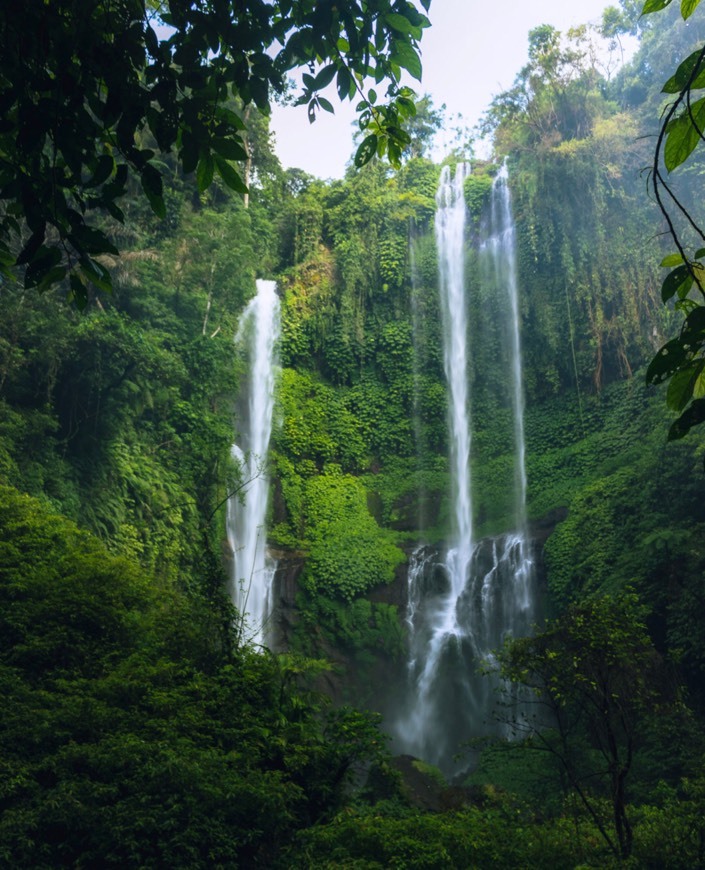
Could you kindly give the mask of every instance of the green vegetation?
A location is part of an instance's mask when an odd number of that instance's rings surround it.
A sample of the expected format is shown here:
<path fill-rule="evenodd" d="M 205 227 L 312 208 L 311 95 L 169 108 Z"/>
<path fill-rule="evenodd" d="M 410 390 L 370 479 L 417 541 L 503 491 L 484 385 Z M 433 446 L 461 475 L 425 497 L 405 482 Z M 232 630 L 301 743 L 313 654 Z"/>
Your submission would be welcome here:
<path fill-rule="evenodd" d="M 663 86 L 662 91 L 674 97 L 664 110 L 652 164 L 651 179 L 654 195 L 668 226 L 668 231 L 678 252 L 665 256 L 660 265 L 671 269 L 660 288 L 663 303 L 676 299 L 674 308 L 684 317 L 678 336 L 667 342 L 653 359 L 647 373 L 648 382 L 657 384 L 669 381 L 667 400 L 669 407 L 681 414 L 669 429 L 669 440 L 683 438 L 692 427 L 705 421 L 705 284 L 702 258 L 705 254 L 702 220 L 695 203 L 690 204 L 679 190 L 677 181 L 665 178 L 685 162 L 704 138 L 702 118 L 705 97 L 695 98 L 705 85 L 705 46 L 701 43 L 679 65 Z M 688 20 L 698 8 L 700 0 L 682 0 L 680 8 L 683 19 Z M 644 14 L 664 9 L 671 1 L 649 0 L 644 5 Z M 688 257 L 689 249 L 695 252 Z"/>
<path fill-rule="evenodd" d="M 5 708 L 0 729 L 3 776 L 0 856 L 9 867 L 47 867 L 98 864 L 105 867 L 138 867 L 167 864 L 172 867 L 269 866 L 298 829 L 326 819 L 340 807 L 355 763 L 378 755 L 379 739 L 370 716 L 344 710 L 331 711 L 304 684 L 322 665 L 236 647 L 231 613 L 224 600 L 210 606 L 157 582 L 127 558 L 110 555 L 99 542 L 66 519 L 50 513 L 35 500 L 3 486 L 0 501 L 1 636 L 0 673 Z"/>
<path fill-rule="evenodd" d="M 449 526 L 447 411 L 433 225 L 439 168 L 424 156 L 442 114 L 424 97 L 404 139 L 394 118 L 412 111 L 398 80 L 402 67 L 413 73 L 423 16 L 407 3 L 377 4 L 381 40 L 370 59 L 392 83 L 388 105 L 367 91 L 358 160 L 344 180 L 326 183 L 280 167 L 272 151 L 260 83 L 313 58 L 304 86 L 311 113 L 328 108 L 318 90 L 332 80 L 349 97 L 361 46 L 331 58 L 329 40 L 367 26 L 366 8 L 353 3 L 324 8 L 307 2 L 250 5 L 255 40 L 245 78 L 229 82 L 227 105 L 213 79 L 237 58 L 227 45 L 205 62 L 223 33 L 200 17 L 161 42 L 193 56 L 200 75 L 162 99 L 153 91 L 174 72 L 139 3 L 126 41 L 142 47 L 123 80 L 118 66 L 85 124 L 84 136 L 62 144 L 54 111 L 40 115 L 35 151 L 17 151 L 19 113 L 43 104 L 34 43 L 24 46 L 29 86 L 0 81 L 13 130 L 0 129 L 0 258 L 6 267 L 0 288 L 0 683 L 6 700 L 0 722 L 0 863 L 10 866 L 201 867 L 695 867 L 703 864 L 705 784 L 703 780 L 705 503 L 702 498 L 703 443 L 689 429 L 702 402 L 698 254 L 678 262 L 654 240 L 663 228 L 641 180 L 672 56 L 689 57 L 703 35 L 696 14 L 679 30 L 678 8 L 634 23 L 631 1 L 607 12 L 602 28 L 532 31 L 528 65 L 486 114 L 496 156 L 475 165 L 464 186 L 469 215 L 466 269 L 470 318 L 473 499 L 478 536 L 511 529 L 512 429 L 501 301 L 484 279 L 479 245 L 493 178 L 507 159 L 517 227 L 525 388 L 529 525 L 536 539 L 546 625 L 500 653 L 505 676 L 541 716 L 514 723 L 520 738 L 470 747 L 478 763 L 466 781 L 449 784 L 423 760 L 390 759 L 375 716 L 341 704 L 388 709 L 405 674 L 404 561 L 416 542 L 443 542 Z M 232 344 L 239 315 L 263 275 L 278 277 L 283 331 L 269 470 L 272 478 L 269 537 L 282 567 L 280 655 L 241 646 L 224 590 L 224 505 L 242 484 L 229 448 L 240 423 L 235 398 L 246 371 Z M 696 99 L 661 136 L 670 157 L 678 151 L 691 209 L 702 174 L 693 135 Z M 641 44 L 633 60 L 613 76 L 598 67 L 596 43 L 637 27 Z M 34 199 L 49 204 L 41 170 L 55 138 L 60 199 L 49 217 L 31 211 Z M 106 107 L 114 87 L 127 85 L 145 114 L 113 119 Z M 686 66 L 668 93 L 682 107 L 700 84 L 698 66 Z M 671 416 L 649 381 L 670 379 L 668 403 L 681 417 L 678 443 L 664 443 Z M 71 26 L 70 3 L 28 6 L 27 21 L 65 14 L 55 37 Z M 281 56 L 257 54 L 291 11 Z M 674 310 L 660 306 L 657 262 L 663 254 L 673 270 L 660 294 L 676 299 Z M 86 64 L 74 70 L 77 102 L 90 99 Z M 409 157 L 397 173 L 373 156 L 385 151 Z M 94 27 L 80 50 L 101 48 L 110 35 Z M 32 159 L 40 165 L 23 201 L 14 177 L 28 177 Z M 687 328 L 649 363 L 685 314 Z M 174 99 L 175 128 L 160 128 Z M 48 64 L 62 60 L 52 37 Z M 160 13 L 175 16 L 184 4 L 170 3 Z M 201 112 L 218 103 L 209 127 Z"/>
<path fill-rule="evenodd" d="M 168 216 L 163 180 L 177 168 L 194 175 L 200 193 L 210 186 L 216 173 L 227 187 L 247 196 L 255 145 L 249 141 L 251 108 L 268 115 L 272 93 L 283 95 L 288 70 L 307 67 L 298 104 L 306 104 L 311 122 L 319 111 L 335 111 L 321 91 L 334 81 L 340 100 L 355 100 L 365 136 L 356 153 L 357 166 L 385 153 L 396 166 L 411 141 L 402 124 L 416 113 L 412 89 L 401 85 L 402 69 L 420 81 L 421 71 L 418 43 L 429 20 L 409 0 L 380 0 L 373 9 L 352 0 L 322 10 L 311 0 L 251 1 L 246 8 L 235 2 L 196 4 L 182 0 L 120 0 L 110 3 L 94 0 L 79 6 L 70 0 L 20 2 L 9 0 L 0 10 L 0 28 L 4 73 L 0 86 L 4 120 L 0 136 L 0 272 L 11 279 L 14 267 L 22 267 L 25 288 L 44 289 L 63 282 L 80 309 L 87 304 L 89 286 L 106 293 L 112 288 L 111 274 L 100 255 L 118 255 L 118 248 L 94 213 L 125 223 L 126 215 L 121 203 L 137 180 L 155 215 Z M 384 96 L 364 87 L 369 77 L 388 86 Z M 431 0 L 421 0 L 426 11 Z"/>

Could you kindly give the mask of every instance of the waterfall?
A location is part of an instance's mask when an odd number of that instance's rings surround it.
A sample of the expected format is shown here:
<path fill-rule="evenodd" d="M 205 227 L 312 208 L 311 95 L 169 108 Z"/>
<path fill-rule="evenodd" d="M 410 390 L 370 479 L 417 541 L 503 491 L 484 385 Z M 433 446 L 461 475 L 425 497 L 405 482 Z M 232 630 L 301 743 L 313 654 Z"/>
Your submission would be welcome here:
<path fill-rule="evenodd" d="M 510 387 L 513 423 L 514 455 L 514 487 L 515 529 L 524 530 L 526 523 L 525 511 L 527 482 L 525 466 L 524 399 L 522 381 L 522 362 L 520 341 L 518 288 L 516 254 L 516 234 L 512 211 L 507 167 L 505 162 L 494 181 L 491 194 L 488 236 L 482 246 L 490 255 L 494 273 L 495 285 L 499 292 L 505 291 L 509 307 L 509 317 L 507 322 L 511 383 Z"/>
<path fill-rule="evenodd" d="M 460 163 L 452 179 L 449 166 L 443 168 L 436 199 L 437 205 L 435 226 L 439 263 L 439 283 L 444 339 L 444 367 L 449 390 L 449 422 L 451 475 L 453 490 L 454 545 L 452 558 L 451 581 L 456 597 L 462 590 L 473 544 L 472 511 L 470 488 L 470 431 L 467 368 L 467 322 L 464 273 L 464 244 L 466 213 L 464 192 L 467 164 Z"/>
<path fill-rule="evenodd" d="M 452 177 L 449 167 L 443 169 L 437 196 L 436 228 L 445 371 L 448 388 L 452 526 L 446 550 L 441 553 L 430 547 L 418 547 L 410 557 L 407 620 L 409 630 L 408 699 L 392 728 L 398 749 L 434 763 L 450 776 L 467 768 L 467 761 L 458 764 L 456 756 L 465 741 L 485 735 L 510 736 L 510 729 L 491 717 L 500 680 L 492 675 L 494 652 L 508 637 L 528 634 L 533 618 L 533 566 L 526 531 L 526 484 L 521 360 L 515 235 L 505 168 L 493 186 L 490 219 L 480 253 L 490 253 L 497 293 L 506 300 L 508 329 L 504 340 L 511 362 L 511 402 L 514 448 L 514 529 L 505 535 L 475 542 L 472 511 L 470 391 L 468 377 L 468 322 L 464 274 L 466 213 L 463 190 L 468 167 L 460 163 Z"/>
<path fill-rule="evenodd" d="M 269 490 L 266 462 L 273 418 L 276 347 L 280 331 L 279 302 L 274 281 L 257 280 L 257 293 L 241 314 L 234 344 L 246 354 L 248 368 L 247 381 L 243 391 L 243 423 L 239 431 L 239 443 L 232 445 L 232 455 L 241 468 L 242 484 L 240 491 L 229 498 L 227 505 L 227 536 L 233 554 L 232 591 L 233 600 L 243 621 L 243 638 L 258 644 L 266 643 L 268 636 L 268 621 L 271 615 L 271 592 L 276 563 L 267 553 L 265 524 Z"/>
<path fill-rule="evenodd" d="M 513 426 L 514 464 L 514 532 L 512 536 L 511 550 L 513 554 L 513 595 L 511 605 L 505 616 L 506 633 L 515 636 L 527 635 L 535 619 L 534 569 L 526 525 L 526 507 L 527 481 L 525 455 L 524 414 L 524 400 L 520 326 L 516 233 L 513 216 L 506 161 L 494 180 L 491 193 L 489 220 L 481 250 L 489 254 L 494 275 L 494 287 L 498 295 L 505 297 L 508 316 L 505 320 L 505 341 L 509 354 L 510 383 L 509 387 Z"/>

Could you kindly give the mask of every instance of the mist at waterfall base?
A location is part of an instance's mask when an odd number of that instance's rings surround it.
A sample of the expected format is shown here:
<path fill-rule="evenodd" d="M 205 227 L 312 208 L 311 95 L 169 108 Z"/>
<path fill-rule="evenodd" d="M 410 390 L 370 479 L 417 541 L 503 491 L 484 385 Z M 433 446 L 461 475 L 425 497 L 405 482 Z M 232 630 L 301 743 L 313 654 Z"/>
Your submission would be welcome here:
<path fill-rule="evenodd" d="M 484 737 L 512 737 L 512 718 L 522 713 L 495 671 L 495 652 L 509 636 L 527 636 L 536 617 L 533 563 L 526 528 L 526 485 L 522 379 L 515 235 L 506 167 L 494 180 L 488 214 L 482 224 L 478 252 L 480 299 L 468 306 L 465 262 L 467 221 L 463 190 L 468 167 L 460 163 L 453 174 L 449 166 L 443 169 L 437 195 L 436 228 L 445 371 L 448 387 L 451 490 L 453 525 L 444 549 L 421 545 L 411 555 L 408 574 L 407 622 L 409 642 L 405 692 L 390 723 L 395 751 L 411 754 L 439 767 L 448 776 L 459 775 L 473 765 L 472 740 Z M 506 534 L 477 541 L 474 537 L 472 492 L 471 337 L 481 339 L 483 330 L 490 330 L 496 343 L 500 370 L 509 374 L 497 388 L 511 413 L 513 460 L 512 490 L 513 526 Z M 467 312 L 479 310 L 483 313 L 473 324 Z"/>
<path fill-rule="evenodd" d="M 276 564 L 267 551 L 265 526 L 269 489 L 266 462 L 273 420 L 276 350 L 280 331 L 279 302 L 274 281 L 258 280 L 256 294 L 241 314 L 235 339 L 236 349 L 245 354 L 247 377 L 238 400 L 238 424 L 237 442 L 232 447 L 232 457 L 240 468 L 242 487 L 228 499 L 226 521 L 228 543 L 232 553 L 231 595 L 242 621 L 241 639 L 261 645 L 268 642 L 272 609 L 272 588 Z"/>

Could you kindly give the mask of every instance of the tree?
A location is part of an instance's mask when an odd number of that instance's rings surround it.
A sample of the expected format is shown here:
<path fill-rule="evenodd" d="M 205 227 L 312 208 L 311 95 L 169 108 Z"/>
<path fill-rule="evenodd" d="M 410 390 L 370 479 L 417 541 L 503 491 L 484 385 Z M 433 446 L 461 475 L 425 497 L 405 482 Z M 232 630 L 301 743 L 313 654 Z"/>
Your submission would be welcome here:
<path fill-rule="evenodd" d="M 356 154 L 358 166 L 384 153 L 396 164 L 409 140 L 401 125 L 414 114 L 413 91 L 401 84 L 403 70 L 420 80 L 418 41 L 429 21 L 410 0 L 316 2 L 312 0 L 249 0 L 110 0 L 8 0 L 0 5 L 0 49 L 3 58 L 0 91 L 0 274 L 12 279 L 15 265 L 23 269 L 25 287 L 47 288 L 68 278 L 71 298 L 81 307 L 86 304 L 88 284 L 108 292 L 111 278 L 99 255 L 118 253 L 97 216 L 105 212 L 118 222 L 125 219 L 118 203 L 132 181 L 138 181 L 157 216 L 166 214 L 162 182 L 167 155 L 175 154 L 184 173 L 195 173 L 199 190 L 206 190 L 217 172 L 229 187 L 244 194 L 248 191 L 237 164 L 248 162 L 245 124 L 235 105 L 268 113 L 270 94 L 283 91 L 287 70 L 305 66 L 300 103 L 307 103 L 309 119 L 334 108 L 321 92 L 333 82 L 341 99 L 358 99 L 359 124 L 367 133 Z M 388 83 L 384 102 L 373 89 L 362 91 L 366 78 Z M 427 11 L 430 0 L 420 0 Z"/>
<path fill-rule="evenodd" d="M 670 427 L 668 438 L 672 440 L 684 437 L 692 427 L 705 421 L 705 231 L 684 195 L 677 191 L 670 174 L 687 161 L 705 137 L 705 96 L 697 96 L 697 92 L 705 89 L 705 44 L 700 44 L 679 66 L 663 87 L 663 92 L 674 98 L 663 113 L 651 168 L 651 181 L 653 192 L 677 251 L 661 260 L 661 265 L 670 269 L 662 285 L 661 295 L 664 304 L 675 298 L 675 308 L 684 318 L 679 334 L 662 347 L 649 365 L 646 376 L 649 383 L 658 384 L 668 381 L 667 400 L 669 407 L 681 414 Z M 643 14 L 659 11 L 670 5 L 671 0 L 645 0 Z M 701 0 L 681 0 L 680 8 L 683 19 L 691 18 Z"/>
<path fill-rule="evenodd" d="M 427 94 L 417 101 L 415 117 L 409 119 L 407 130 L 411 139 L 404 149 L 404 153 L 412 157 L 427 157 L 435 136 L 444 125 L 445 117 L 445 103 L 439 109 L 434 106 L 432 97 Z"/>
<path fill-rule="evenodd" d="M 569 30 L 565 37 L 551 25 L 541 25 L 529 31 L 529 62 L 517 74 L 512 88 L 494 98 L 480 125 L 480 132 L 493 135 L 495 150 L 501 153 L 518 148 L 546 150 L 563 141 L 586 138 L 590 133 L 596 120 L 608 110 L 599 88 L 603 78 L 598 60 L 602 47 L 596 48 L 595 41 L 600 42 L 600 34 L 590 30 L 586 26 Z"/>
<path fill-rule="evenodd" d="M 532 744 L 553 754 L 569 786 L 577 795 L 598 828 L 606 844 L 618 860 L 629 857 L 632 847 L 632 827 L 627 811 L 626 781 L 632 767 L 640 728 L 644 716 L 658 701 L 659 658 L 651 644 L 643 622 L 644 612 L 633 593 L 623 593 L 614 597 L 593 598 L 574 605 L 535 636 L 510 642 L 501 657 L 502 675 L 511 682 L 529 686 L 534 692 L 541 714 L 533 718 L 521 718 L 514 724 L 518 731 L 526 733 Z M 602 813 L 596 784 L 606 789 L 611 809 L 611 824 Z"/>

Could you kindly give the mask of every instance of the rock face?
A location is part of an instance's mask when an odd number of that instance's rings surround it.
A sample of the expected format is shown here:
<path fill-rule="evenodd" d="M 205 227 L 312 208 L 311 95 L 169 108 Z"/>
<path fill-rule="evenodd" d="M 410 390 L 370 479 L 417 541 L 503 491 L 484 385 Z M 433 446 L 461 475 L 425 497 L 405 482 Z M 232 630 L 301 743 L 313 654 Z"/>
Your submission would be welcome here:
<path fill-rule="evenodd" d="M 297 621 L 296 597 L 298 590 L 298 580 L 305 564 L 305 553 L 287 550 L 271 550 L 271 555 L 278 561 L 273 583 L 272 600 L 273 609 L 271 646 L 274 651 L 284 651 L 290 647 L 292 634 Z"/>

